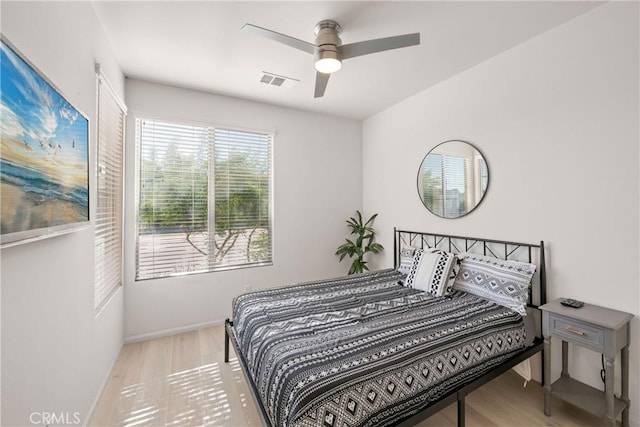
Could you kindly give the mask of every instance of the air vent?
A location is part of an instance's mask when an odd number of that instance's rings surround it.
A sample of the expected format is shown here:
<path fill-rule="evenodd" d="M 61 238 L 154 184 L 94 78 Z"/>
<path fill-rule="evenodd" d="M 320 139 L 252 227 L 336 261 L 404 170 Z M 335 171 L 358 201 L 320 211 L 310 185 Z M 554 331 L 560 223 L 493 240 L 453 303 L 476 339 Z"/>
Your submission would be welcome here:
<path fill-rule="evenodd" d="M 260 78 L 260 82 L 270 85 L 281 87 L 291 88 L 295 86 L 299 83 L 299 80 L 263 71 Z"/>

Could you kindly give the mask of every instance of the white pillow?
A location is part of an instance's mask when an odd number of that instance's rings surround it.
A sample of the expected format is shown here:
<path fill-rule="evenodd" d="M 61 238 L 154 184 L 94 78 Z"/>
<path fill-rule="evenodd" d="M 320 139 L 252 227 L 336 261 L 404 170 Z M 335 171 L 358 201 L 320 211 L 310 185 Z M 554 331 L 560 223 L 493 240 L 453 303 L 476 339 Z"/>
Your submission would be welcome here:
<path fill-rule="evenodd" d="M 448 252 L 437 249 L 430 248 L 428 249 L 416 249 L 411 267 L 405 282 L 406 286 L 422 290 L 435 296 L 443 296 L 448 295 L 452 292 L 457 270 L 458 261 L 456 255 Z"/>
<path fill-rule="evenodd" d="M 531 281 L 536 269 L 534 264 L 510 260 L 506 260 L 468 253 L 460 254 L 461 260 L 460 271 L 454 285 L 455 289 L 474 294 L 511 309 L 518 311 L 522 316 L 526 316 L 526 309 Z"/>

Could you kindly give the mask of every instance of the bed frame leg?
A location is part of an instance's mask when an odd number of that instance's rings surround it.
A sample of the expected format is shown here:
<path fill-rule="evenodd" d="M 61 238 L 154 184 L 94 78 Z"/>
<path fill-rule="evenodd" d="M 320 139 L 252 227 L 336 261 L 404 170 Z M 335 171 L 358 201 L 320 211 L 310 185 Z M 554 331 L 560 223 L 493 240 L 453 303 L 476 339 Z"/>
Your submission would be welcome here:
<path fill-rule="evenodd" d="M 464 427 L 465 425 L 465 398 L 464 396 L 460 396 L 458 397 L 457 406 L 457 414 L 458 424 L 457 422 L 458 427 Z"/>
<path fill-rule="evenodd" d="M 224 329 L 225 331 L 224 352 L 224 362 L 227 363 L 229 362 L 229 337 L 228 328 L 231 324 L 230 320 L 227 318 L 225 321 Z"/>

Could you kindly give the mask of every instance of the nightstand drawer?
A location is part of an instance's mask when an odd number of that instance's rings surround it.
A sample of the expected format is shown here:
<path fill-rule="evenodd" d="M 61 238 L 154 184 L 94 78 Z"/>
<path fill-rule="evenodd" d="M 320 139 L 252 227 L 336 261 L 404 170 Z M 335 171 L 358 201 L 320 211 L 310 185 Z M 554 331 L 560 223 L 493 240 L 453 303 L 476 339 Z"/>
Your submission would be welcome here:
<path fill-rule="evenodd" d="M 604 329 L 583 323 L 576 320 L 553 314 L 550 315 L 550 332 L 571 342 L 587 345 L 603 354 L 604 351 Z"/>

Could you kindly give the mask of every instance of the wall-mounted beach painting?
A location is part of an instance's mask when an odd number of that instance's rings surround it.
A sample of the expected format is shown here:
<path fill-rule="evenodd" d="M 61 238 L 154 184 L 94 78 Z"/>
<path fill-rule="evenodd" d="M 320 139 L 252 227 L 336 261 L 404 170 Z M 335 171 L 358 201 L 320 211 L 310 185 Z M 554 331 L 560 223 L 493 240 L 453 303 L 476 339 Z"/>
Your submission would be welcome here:
<path fill-rule="evenodd" d="M 51 83 L 11 45 L 4 35 L 1 39 L 1 82 L 0 109 L 1 125 L 0 148 L 0 188 L 1 216 L 0 220 L 1 244 L 4 247 L 72 231 L 88 225 L 89 216 L 88 119 L 69 103 L 55 86 Z"/>

